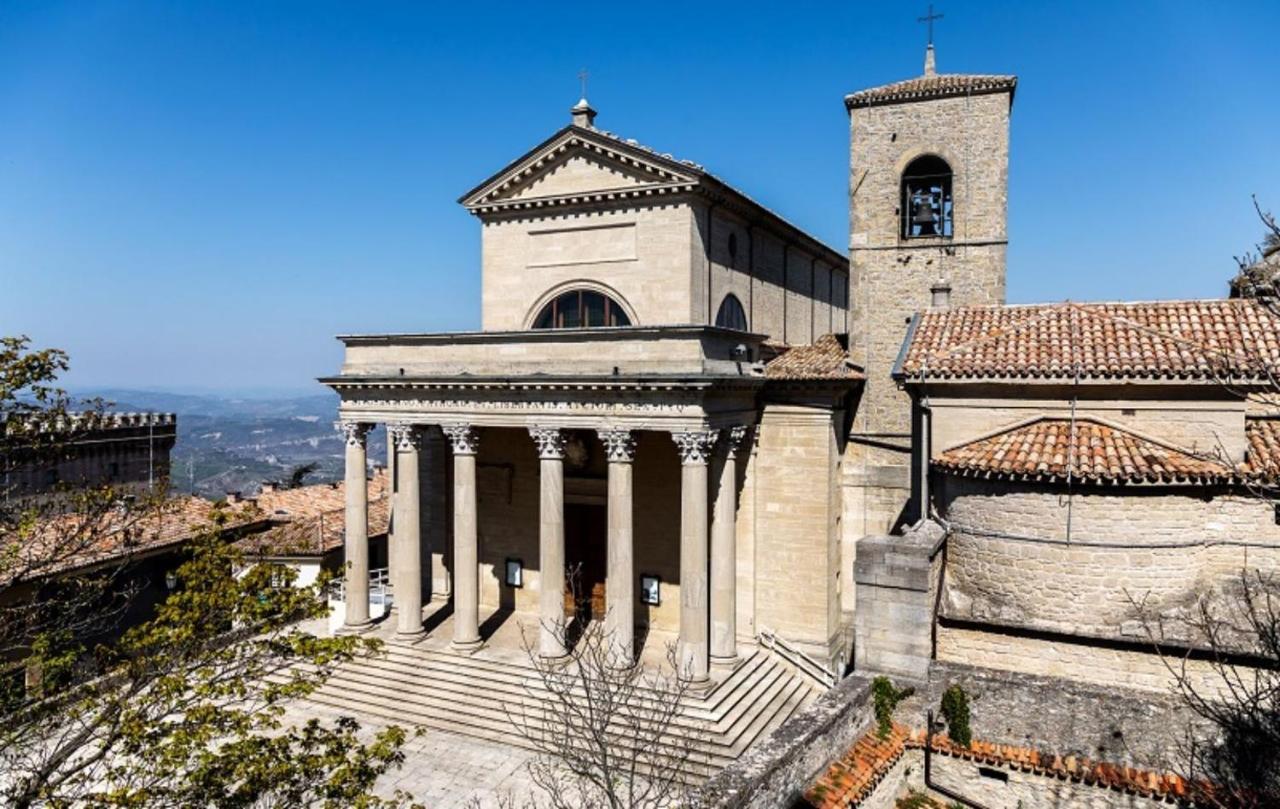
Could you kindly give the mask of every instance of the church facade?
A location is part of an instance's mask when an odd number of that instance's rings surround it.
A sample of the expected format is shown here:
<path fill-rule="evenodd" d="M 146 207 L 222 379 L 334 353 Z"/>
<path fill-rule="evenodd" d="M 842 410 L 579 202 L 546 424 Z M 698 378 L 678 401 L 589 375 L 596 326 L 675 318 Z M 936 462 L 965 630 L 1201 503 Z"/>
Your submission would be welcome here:
<path fill-rule="evenodd" d="M 346 335 L 342 370 L 322 381 L 339 393 L 346 444 L 346 628 L 369 626 L 365 435 L 376 424 L 391 431 L 393 504 L 388 549 L 396 633 L 409 641 L 422 635 L 425 604 L 450 603 L 452 646 L 467 653 L 484 644 L 482 628 L 496 613 L 540 621 L 539 653 L 564 655 L 557 627 L 575 618 L 605 621 L 621 660 L 635 660 L 651 631 L 678 636 L 679 660 L 695 680 L 706 681 L 764 634 L 783 639 L 837 677 L 855 667 L 921 677 L 938 658 L 1119 682 L 1142 653 L 1125 594 L 1144 587 L 1173 612 L 1247 563 L 1274 569 L 1280 538 L 1271 506 L 1245 495 L 1280 456 L 1274 410 L 1253 400 L 1280 361 L 1275 311 L 1253 300 L 1012 308 L 1005 303 L 1009 129 L 1016 77 L 936 73 L 930 47 L 923 76 L 850 94 L 850 239 L 831 249 L 699 166 L 601 130 L 586 99 L 571 110 L 571 122 L 460 198 L 481 224 L 482 330 L 466 333 Z"/>

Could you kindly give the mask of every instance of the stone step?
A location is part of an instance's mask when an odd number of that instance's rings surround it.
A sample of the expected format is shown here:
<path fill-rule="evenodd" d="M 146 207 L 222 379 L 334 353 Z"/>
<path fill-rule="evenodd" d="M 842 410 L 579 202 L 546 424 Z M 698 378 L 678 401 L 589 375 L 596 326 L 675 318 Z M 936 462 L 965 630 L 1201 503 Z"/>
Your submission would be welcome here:
<path fill-rule="evenodd" d="M 545 698 L 546 691 L 534 675 L 515 687 L 505 684 L 500 687 L 470 676 L 463 666 L 451 667 L 436 663 L 423 667 L 408 668 L 394 661 L 379 659 L 342 668 L 331 677 L 330 682 L 335 687 L 369 690 L 412 700 L 430 700 L 448 703 L 456 709 L 463 708 L 488 714 L 502 715 L 513 710 L 533 711 L 541 709 L 540 700 Z M 795 684 L 795 678 L 782 666 L 775 664 L 762 668 L 748 699 L 737 700 L 724 714 L 701 714 L 688 708 L 674 720 L 673 730 L 707 733 L 735 739 L 742 727 L 749 723 L 754 705 L 779 690 Z"/>
<path fill-rule="evenodd" d="M 544 702 L 549 696 L 531 663 L 512 656 L 506 660 L 466 655 L 389 641 L 381 654 L 339 667 L 309 700 L 356 716 L 365 715 L 535 749 L 513 726 L 513 720 L 535 729 L 541 726 Z M 815 698 L 820 690 L 780 659 L 764 650 L 754 650 L 707 695 L 685 695 L 683 709 L 671 723 L 671 736 L 687 741 L 695 757 L 682 768 L 682 777 L 692 781 L 703 779 L 725 766 Z M 656 690 L 643 695 L 655 701 L 665 698 Z"/>
<path fill-rule="evenodd" d="M 386 671 L 388 676 L 417 684 L 420 690 L 429 685 L 434 688 L 473 690 L 481 684 L 486 686 L 485 693 L 502 694 L 509 700 L 519 700 L 540 687 L 538 676 L 532 667 L 495 673 L 478 671 L 466 658 L 450 655 L 425 659 L 393 652 L 385 656 L 363 661 L 359 667 L 371 670 Z M 759 659 L 744 663 L 733 675 L 732 687 L 724 692 L 716 710 L 703 708 L 701 701 L 686 695 L 685 719 L 721 724 L 733 719 L 748 703 L 746 698 L 771 681 L 792 675 L 786 667 L 759 655 Z M 661 695 L 654 694 L 654 700 L 661 699 Z"/>
<path fill-rule="evenodd" d="M 453 710 L 446 706 L 434 706 L 423 710 L 408 706 L 398 697 L 386 697 L 357 692 L 334 693 L 325 689 L 310 696 L 312 701 L 349 714 L 374 716 L 400 724 L 410 723 L 419 726 L 487 740 L 536 751 L 536 747 L 513 728 L 511 720 L 505 716 L 498 720 Z M 691 745 L 693 754 L 680 769 L 685 779 L 691 783 L 708 777 L 732 761 L 732 757 L 711 755 Z"/>

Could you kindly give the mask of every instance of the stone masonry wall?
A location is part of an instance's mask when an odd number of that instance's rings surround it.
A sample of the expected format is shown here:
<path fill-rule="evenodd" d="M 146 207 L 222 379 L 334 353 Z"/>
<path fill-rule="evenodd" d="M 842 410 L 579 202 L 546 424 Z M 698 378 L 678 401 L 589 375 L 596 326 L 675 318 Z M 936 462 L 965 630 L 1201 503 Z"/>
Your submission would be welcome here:
<path fill-rule="evenodd" d="M 785 405 L 767 405 L 760 421 L 758 451 L 752 465 L 755 490 L 755 598 L 756 628 L 767 627 L 821 661 L 832 660 L 840 655 L 840 586 L 839 499 L 835 487 L 838 453 L 835 428 L 837 420 L 829 408 Z"/>
<path fill-rule="evenodd" d="M 868 433 L 908 433 L 910 426 L 909 401 L 888 378 L 913 313 L 930 306 L 931 286 L 941 279 L 951 284 L 951 306 L 1004 303 L 1010 95 L 1003 93 L 857 108 L 851 111 L 851 234 L 853 357 L 867 369 L 868 382 L 855 430 Z M 905 240 L 900 237 L 900 178 L 909 161 L 926 153 L 945 158 L 953 172 L 953 238 Z"/>
<path fill-rule="evenodd" d="M 710 211 L 700 205 L 695 210 L 699 243 L 706 252 L 695 257 L 695 275 L 702 273 L 707 278 L 695 278 L 694 287 L 699 292 L 694 311 L 700 311 L 703 322 L 714 323 L 721 304 L 728 293 L 737 296 L 747 316 L 749 330 L 794 344 L 808 344 L 824 334 L 847 331 L 848 279 L 847 266 L 821 256 L 760 226 L 717 208 Z M 710 299 L 705 294 L 709 282 Z"/>
<path fill-rule="evenodd" d="M 594 208 L 565 213 L 490 220 L 482 225 L 482 324 L 484 331 L 526 329 L 544 301 L 558 289 L 589 282 L 612 294 L 633 311 L 636 326 L 704 322 L 702 313 L 693 309 L 691 261 L 694 225 L 688 204 L 674 203 L 627 208 Z M 540 244 L 550 239 L 557 243 L 544 248 Z"/>
<path fill-rule="evenodd" d="M 945 514 L 953 529 L 948 543 L 943 614 L 954 619 L 1085 636 L 1143 642 L 1148 639 L 1131 600 L 1143 601 L 1154 615 L 1175 619 L 1200 597 L 1233 585 L 1244 568 L 1272 571 L 1280 567 L 1280 530 L 1271 505 L 1248 495 L 1206 494 L 1202 490 L 1144 489 L 1140 487 L 1073 494 L 1047 488 L 947 477 L 941 498 Z M 1066 531 L 1070 513 L 1071 537 Z"/>

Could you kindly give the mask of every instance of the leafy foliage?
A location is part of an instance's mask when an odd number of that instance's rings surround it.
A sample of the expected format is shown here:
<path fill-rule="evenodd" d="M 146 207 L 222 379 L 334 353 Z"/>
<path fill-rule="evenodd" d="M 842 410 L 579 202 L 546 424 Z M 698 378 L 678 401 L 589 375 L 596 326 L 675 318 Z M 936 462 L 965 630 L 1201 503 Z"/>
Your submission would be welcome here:
<path fill-rule="evenodd" d="M 883 739 L 888 737 L 892 729 L 893 713 L 899 703 L 914 693 L 914 688 L 909 687 L 901 689 L 896 688 L 890 679 L 884 676 L 877 676 L 872 683 L 872 691 L 874 711 L 877 723 L 877 731 L 879 738 Z"/>
<path fill-rule="evenodd" d="M 968 695 L 959 684 L 953 684 L 944 691 L 941 701 L 941 712 L 947 723 L 948 735 L 952 742 L 966 747 L 970 745 L 972 738 L 970 724 L 970 711 Z"/>
<path fill-rule="evenodd" d="M 321 638 L 304 631 L 302 622 L 326 617 L 325 578 L 308 587 L 295 587 L 293 570 L 269 564 L 251 566 L 224 536 L 227 515 L 215 511 L 188 547 L 188 559 L 177 569 L 178 589 L 146 620 L 120 632 L 116 619 L 131 605 L 130 555 L 140 534 L 164 515 L 163 497 L 128 499 L 109 487 L 74 489 L 65 486 L 33 497 L 0 497 L 0 702 L 0 804 L 9 807 L 227 807 L 296 806 L 380 808 L 405 805 L 410 796 L 377 797 L 372 790 L 379 775 L 400 764 L 406 731 L 393 727 L 367 737 L 349 717 L 330 723 L 291 720 L 286 706 L 318 688 L 338 664 L 378 651 L 378 642 L 352 637 Z M 77 426 L 95 423 L 56 386 L 56 375 L 67 368 L 66 354 L 55 350 L 33 351 L 22 337 L 0 339 L 0 456 L 6 464 L 52 463 L 77 436 Z M 103 631 L 113 626 L 119 638 L 107 641 Z"/>

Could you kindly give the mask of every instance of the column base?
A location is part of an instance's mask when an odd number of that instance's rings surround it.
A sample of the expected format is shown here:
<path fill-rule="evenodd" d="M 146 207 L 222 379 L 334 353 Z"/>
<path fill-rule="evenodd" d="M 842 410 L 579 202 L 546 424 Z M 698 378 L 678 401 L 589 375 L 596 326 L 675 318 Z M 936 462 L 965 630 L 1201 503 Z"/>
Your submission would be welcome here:
<path fill-rule="evenodd" d="M 709 660 L 710 666 L 715 669 L 731 671 L 739 666 L 743 662 L 743 658 L 736 654 L 730 657 L 721 657 L 711 656 Z"/>
<path fill-rule="evenodd" d="M 335 631 L 341 635 L 351 635 L 368 633 L 376 626 L 372 620 L 364 620 L 366 621 L 355 623 L 345 623 Z"/>
<path fill-rule="evenodd" d="M 415 642 L 426 638 L 428 634 L 425 629 L 420 629 L 412 631 L 406 631 L 397 629 L 392 636 L 394 640 L 401 642 Z"/>
<path fill-rule="evenodd" d="M 465 654 L 470 654 L 479 650 L 484 644 L 483 639 L 478 639 L 465 641 L 451 640 L 449 646 L 452 651 Z"/>

